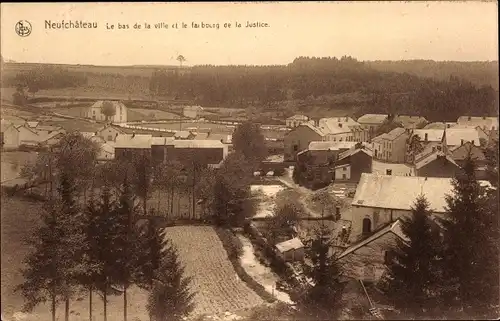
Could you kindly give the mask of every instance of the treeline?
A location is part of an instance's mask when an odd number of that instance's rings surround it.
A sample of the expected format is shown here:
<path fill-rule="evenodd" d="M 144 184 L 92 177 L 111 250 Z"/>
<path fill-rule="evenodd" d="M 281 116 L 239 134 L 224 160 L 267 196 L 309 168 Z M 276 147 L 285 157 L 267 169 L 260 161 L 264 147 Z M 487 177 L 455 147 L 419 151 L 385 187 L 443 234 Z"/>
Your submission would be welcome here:
<path fill-rule="evenodd" d="M 70 71 L 61 67 L 53 66 L 47 66 L 41 65 L 27 71 L 20 72 L 15 75 L 7 75 L 2 81 L 4 86 L 16 87 L 19 86 L 27 87 L 30 93 L 35 93 L 39 90 L 48 89 L 56 89 L 83 86 L 87 84 L 87 76 L 83 73 Z"/>
<path fill-rule="evenodd" d="M 439 80 L 447 80 L 451 76 L 456 76 L 471 82 L 477 86 L 491 85 L 494 89 L 498 90 L 498 61 L 492 61 L 465 62 L 457 61 L 444 61 L 422 60 L 405 60 L 403 61 L 367 61 L 366 64 L 372 68 L 381 71 L 407 73 L 421 77 L 427 77 Z"/>
<path fill-rule="evenodd" d="M 319 58 L 299 57 L 287 66 L 194 66 L 189 73 L 181 74 L 173 72 L 157 71 L 153 73 L 150 82 L 150 94 L 172 97 L 179 99 L 194 99 L 199 104 L 207 106 L 264 106 L 268 109 L 276 109 L 280 103 L 290 100 L 305 100 L 349 93 L 356 93 L 363 97 L 368 97 L 368 101 L 360 105 L 358 112 L 367 113 L 387 112 L 424 115 L 431 120 L 442 120 L 445 116 L 455 120 L 458 116 L 466 114 L 490 115 L 496 112 L 497 92 L 490 86 L 476 87 L 469 82 L 454 76 L 442 81 L 414 76 L 407 73 L 383 72 L 371 68 L 369 64 L 358 61 L 352 57 L 332 58 Z"/>

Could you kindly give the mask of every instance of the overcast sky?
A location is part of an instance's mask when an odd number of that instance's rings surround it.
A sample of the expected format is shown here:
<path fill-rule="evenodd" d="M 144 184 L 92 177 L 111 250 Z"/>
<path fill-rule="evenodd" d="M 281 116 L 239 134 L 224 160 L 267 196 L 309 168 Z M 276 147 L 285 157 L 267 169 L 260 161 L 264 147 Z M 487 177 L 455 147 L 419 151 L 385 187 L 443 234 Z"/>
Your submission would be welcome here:
<path fill-rule="evenodd" d="M 137 64 L 160 65 L 177 64 L 175 58 L 181 53 L 187 60 L 185 65 L 208 64 L 253 64 L 257 65 L 286 64 L 299 56 L 336 56 L 349 55 L 361 60 L 386 60 L 419 59 L 468 61 L 498 60 L 498 11 L 496 2 L 386 2 L 310 3 L 178 3 L 174 4 L 104 3 L 59 4 L 15 3 L 1 3 L 1 53 L 3 58 L 23 62 L 111 65 L 130 65 Z M 46 21 L 57 22 L 70 21 L 97 22 L 98 29 L 82 29 L 50 30 L 45 27 Z M 32 26 L 32 32 L 27 38 L 16 35 L 15 26 L 19 20 L 28 20 Z M 154 23 L 178 23 L 179 28 L 182 20 L 189 26 L 185 29 L 154 29 Z M 191 29 L 192 23 L 220 23 L 220 29 Z M 245 28 L 247 21 L 269 23 L 268 28 Z M 118 23 L 130 25 L 128 30 L 108 30 L 105 26 Z M 135 22 L 143 25 L 141 30 L 132 29 Z M 151 30 L 144 29 L 144 22 L 151 24 Z M 242 24 L 241 28 L 234 27 L 236 20 Z M 225 29 L 223 23 L 231 23 L 231 28 Z"/>

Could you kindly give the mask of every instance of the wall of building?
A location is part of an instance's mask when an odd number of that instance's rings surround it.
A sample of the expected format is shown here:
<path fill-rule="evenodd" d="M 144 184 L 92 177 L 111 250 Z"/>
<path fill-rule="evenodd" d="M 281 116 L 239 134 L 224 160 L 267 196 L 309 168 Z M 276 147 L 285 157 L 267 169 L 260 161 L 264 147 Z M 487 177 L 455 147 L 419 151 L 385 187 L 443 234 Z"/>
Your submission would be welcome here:
<path fill-rule="evenodd" d="M 407 210 L 387 209 L 369 207 L 353 205 L 351 211 L 352 211 L 351 240 L 356 240 L 360 238 L 363 234 L 363 221 L 366 217 L 370 220 L 371 224 L 371 231 L 376 230 L 382 226 L 395 220 L 400 217 L 410 215 L 411 211 Z"/>
<path fill-rule="evenodd" d="M 284 138 L 284 161 L 295 161 L 297 153 L 304 150 L 308 148 L 310 142 L 315 141 L 321 141 L 325 139 L 317 133 L 309 128 L 305 126 L 299 126 L 293 130 L 288 133 Z"/>
<path fill-rule="evenodd" d="M 144 149 L 135 148 L 131 149 L 125 148 L 115 148 L 115 159 L 120 160 L 130 160 L 133 156 L 149 155 L 151 154 L 151 150 L 150 148 Z"/>
<path fill-rule="evenodd" d="M 367 154 L 363 152 L 357 152 L 357 153 L 348 157 L 337 162 L 338 165 L 346 164 L 350 164 L 350 181 L 355 182 L 359 182 L 362 173 L 372 173 L 372 158 Z"/>
<path fill-rule="evenodd" d="M 167 160 L 175 160 L 180 162 L 185 163 L 191 159 L 195 159 L 199 161 L 202 165 L 215 164 L 219 164 L 224 158 L 224 148 L 179 148 L 167 147 L 167 154 L 166 156 Z"/>
<path fill-rule="evenodd" d="M 20 133 L 17 129 L 12 126 L 9 126 L 2 134 L 3 144 L 3 148 L 6 149 L 15 149 L 19 147 L 20 143 Z"/>
<path fill-rule="evenodd" d="M 102 138 L 106 141 L 115 141 L 116 135 L 122 133 L 115 128 L 110 126 L 109 126 L 107 127 L 106 127 L 97 132 L 97 136 L 101 137 Z"/>
<path fill-rule="evenodd" d="M 304 248 L 299 248 L 301 249 L 293 249 L 288 251 L 281 254 L 281 257 L 284 258 L 285 261 L 289 262 L 298 261 L 302 261 L 304 258 Z"/>
<path fill-rule="evenodd" d="M 335 168 L 335 180 L 338 181 L 347 181 L 351 180 L 351 165 L 346 165 L 348 166 L 344 166 Z"/>
<path fill-rule="evenodd" d="M 390 232 L 388 232 L 379 238 L 371 242 L 339 260 L 345 270 L 347 276 L 362 280 L 368 282 L 377 282 L 383 274 L 385 270 L 385 252 L 388 251 L 397 244 L 397 236 Z"/>
<path fill-rule="evenodd" d="M 406 148 L 408 136 L 409 135 L 403 134 L 402 135 L 398 137 L 393 141 L 392 140 L 391 151 L 391 156 L 389 159 L 389 161 L 397 163 L 401 163 L 405 162 L 406 158 L 406 152 L 407 148 Z"/>
<path fill-rule="evenodd" d="M 353 133 L 351 132 L 343 132 L 345 133 L 331 134 L 326 135 L 326 140 L 328 141 L 341 142 L 350 141 L 354 141 Z"/>
<path fill-rule="evenodd" d="M 450 178 L 454 177 L 460 168 L 453 164 L 443 157 L 444 158 L 439 158 L 420 168 L 416 170 L 416 176 L 427 177 L 445 177 Z"/>

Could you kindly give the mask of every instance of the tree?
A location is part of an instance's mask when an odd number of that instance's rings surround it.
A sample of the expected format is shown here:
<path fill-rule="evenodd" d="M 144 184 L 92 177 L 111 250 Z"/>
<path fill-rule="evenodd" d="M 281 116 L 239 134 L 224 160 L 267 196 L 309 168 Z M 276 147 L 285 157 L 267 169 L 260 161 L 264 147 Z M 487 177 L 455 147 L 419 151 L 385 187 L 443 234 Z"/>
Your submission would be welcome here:
<path fill-rule="evenodd" d="M 23 277 L 23 283 L 15 289 L 21 293 L 25 300 L 24 311 L 32 311 L 34 307 L 47 301 L 51 302 L 52 321 L 56 321 L 56 310 L 57 302 L 65 298 L 65 275 L 64 266 L 61 259 L 62 253 L 61 239 L 64 233 L 64 228 L 62 222 L 61 213 L 56 206 L 45 205 L 45 210 L 41 213 L 42 223 L 41 227 L 34 231 L 33 236 L 27 240 L 28 245 L 32 246 L 34 250 L 27 256 L 24 262 L 26 267 L 21 270 Z"/>
<path fill-rule="evenodd" d="M 150 292 L 148 299 L 147 307 L 152 321 L 181 320 L 189 314 L 194 308 L 194 294 L 190 290 L 190 286 L 191 278 L 183 276 L 184 270 L 179 261 L 176 248 L 168 241 L 164 251 L 164 257 L 156 275 L 154 285 Z"/>
<path fill-rule="evenodd" d="M 86 238 L 85 242 L 86 246 L 84 258 L 85 264 L 85 268 L 79 277 L 81 283 L 89 292 L 89 311 L 91 321 L 92 319 L 92 295 L 93 291 L 97 291 L 101 294 L 104 305 L 103 315 L 105 321 L 107 318 L 107 300 L 109 289 L 112 283 L 116 263 L 114 255 L 115 247 L 115 241 L 117 237 L 117 230 L 119 222 L 115 208 L 116 205 L 107 186 L 103 186 L 99 202 L 90 201 L 85 211 L 85 232 Z"/>
<path fill-rule="evenodd" d="M 102 114 L 104 114 L 106 118 L 106 121 L 108 121 L 110 117 L 112 117 L 116 115 L 116 110 L 115 106 L 112 101 L 105 101 L 102 103 L 101 110 Z"/>
<path fill-rule="evenodd" d="M 394 129 L 403 127 L 403 125 L 399 122 L 394 120 L 394 116 L 390 115 L 392 116 L 385 120 L 384 121 L 377 129 L 375 133 L 376 135 L 377 136 L 386 133 L 388 133 Z"/>
<path fill-rule="evenodd" d="M 60 184 L 58 188 L 60 199 L 58 209 L 61 213 L 60 222 L 62 223 L 63 233 L 59 241 L 61 245 L 62 255 L 58 258 L 64 267 L 65 295 L 65 320 L 69 321 L 70 306 L 70 299 L 74 293 L 74 287 L 78 285 L 78 279 L 85 267 L 82 262 L 85 252 L 85 242 L 86 236 L 83 232 L 83 225 L 84 221 L 82 213 L 76 200 L 76 190 L 75 181 L 71 179 L 70 175 L 66 172 L 62 172 L 60 178 Z"/>
<path fill-rule="evenodd" d="M 237 126 L 232 136 L 232 140 L 234 148 L 234 150 L 240 153 L 249 161 L 254 165 L 259 163 L 266 158 L 267 152 L 264 135 L 262 133 L 259 125 L 249 122 L 245 122 Z"/>
<path fill-rule="evenodd" d="M 201 195 L 205 201 L 211 217 L 218 225 L 240 225 L 245 218 L 255 215 L 255 202 L 252 198 L 250 187 L 250 180 L 252 172 L 250 163 L 240 153 L 234 153 L 227 157 L 219 170 L 215 173 L 213 183 L 209 185 L 213 186 L 212 191 L 207 191 L 207 195 Z"/>
<path fill-rule="evenodd" d="M 344 287 L 340 279 L 343 273 L 343 268 L 337 260 L 335 255 L 330 253 L 330 248 L 332 248 L 332 241 L 330 232 L 325 225 L 321 225 L 316 231 L 309 250 L 306 252 L 306 256 L 310 259 L 312 266 L 305 270 L 306 275 L 311 278 L 314 285 L 310 288 L 301 296 L 297 300 L 301 310 L 306 313 L 319 319 L 330 319 L 336 316 L 339 311 L 342 304 L 343 289 Z"/>
<path fill-rule="evenodd" d="M 178 55 L 178 57 L 176 59 L 178 62 L 179 60 L 180 66 L 182 69 L 182 65 L 184 61 L 185 63 L 186 59 L 183 55 Z"/>
<path fill-rule="evenodd" d="M 422 152 L 424 148 L 419 135 L 415 134 L 416 135 L 413 135 L 409 138 L 407 143 L 410 157 L 409 162 L 414 162 L 415 161 L 415 157 Z"/>
<path fill-rule="evenodd" d="M 402 231 L 405 236 L 404 240 L 398 238 L 394 247 L 388 251 L 390 259 L 387 263 L 388 269 L 389 281 L 387 293 L 394 303 L 396 308 L 403 312 L 403 317 L 415 317 L 427 315 L 441 305 L 440 298 L 441 260 L 439 227 L 431 219 L 429 204 L 425 196 L 421 195 L 416 200 L 412 210 L 412 216 L 408 218 L 402 218 L 400 222 Z"/>
<path fill-rule="evenodd" d="M 155 278 L 161 263 L 161 259 L 163 254 L 164 240 L 161 230 L 157 227 L 156 222 L 150 219 L 138 234 L 138 245 L 137 260 L 133 278 L 136 284 L 141 288 L 151 291 L 153 287 Z"/>
<path fill-rule="evenodd" d="M 446 215 L 442 222 L 444 229 L 444 272 L 443 279 L 448 281 L 445 294 L 446 305 L 455 311 L 463 310 L 467 315 L 475 317 L 490 317 L 498 314 L 499 291 L 498 282 L 499 240 L 499 229 L 498 206 L 493 204 L 494 198 L 488 198 L 489 193 L 475 178 L 475 163 L 469 156 L 464 163 L 462 171 L 452 180 L 453 194 L 446 197 L 447 206 Z"/>
<path fill-rule="evenodd" d="M 23 106 L 25 105 L 27 100 L 24 90 L 24 86 L 18 84 L 16 87 L 16 91 L 14 92 L 12 96 L 13 98 L 13 104 L 19 106 Z"/>
<path fill-rule="evenodd" d="M 267 228 L 268 232 L 266 237 L 270 242 L 274 244 L 278 243 L 280 237 L 292 238 L 292 235 L 295 233 L 293 229 L 297 223 L 300 217 L 305 216 L 305 212 L 303 206 L 299 204 L 291 202 L 292 203 L 288 203 L 280 204 L 275 211 L 275 214 L 268 222 Z"/>
<path fill-rule="evenodd" d="M 116 238 L 114 242 L 114 254 L 113 259 L 115 263 L 113 279 L 113 284 L 123 285 L 124 321 L 127 321 L 127 291 L 129 286 L 133 280 L 134 270 L 137 266 L 138 246 L 137 248 L 138 241 L 133 229 L 133 224 L 138 216 L 133 193 L 128 181 L 128 176 L 126 172 L 116 211 L 118 223 L 116 233 Z"/>

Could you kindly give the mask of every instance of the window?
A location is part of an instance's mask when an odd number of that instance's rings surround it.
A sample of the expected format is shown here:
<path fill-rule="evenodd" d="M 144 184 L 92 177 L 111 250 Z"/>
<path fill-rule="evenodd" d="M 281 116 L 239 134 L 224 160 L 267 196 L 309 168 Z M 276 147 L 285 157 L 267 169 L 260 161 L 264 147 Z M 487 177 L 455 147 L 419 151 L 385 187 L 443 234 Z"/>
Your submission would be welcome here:
<path fill-rule="evenodd" d="M 346 175 L 344 172 L 342 175 L 342 179 L 345 180 L 347 179 Z"/>
<path fill-rule="evenodd" d="M 386 175 L 392 175 L 392 169 L 386 169 Z"/>
<path fill-rule="evenodd" d="M 347 168 L 345 167 L 343 167 L 343 171 L 346 171 Z"/>
<path fill-rule="evenodd" d="M 293 151 L 296 152 L 298 151 L 298 145 L 293 145 Z"/>
<path fill-rule="evenodd" d="M 108 135 L 107 138 L 108 142 L 109 141 L 113 140 L 112 135 Z"/>
<path fill-rule="evenodd" d="M 363 221 L 362 232 L 363 234 L 367 234 L 371 232 L 371 220 L 368 218 L 364 218 Z"/>
<path fill-rule="evenodd" d="M 93 109 L 93 115 L 97 114 L 96 113 L 95 109 L 94 111 Z"/>

